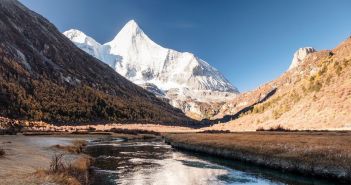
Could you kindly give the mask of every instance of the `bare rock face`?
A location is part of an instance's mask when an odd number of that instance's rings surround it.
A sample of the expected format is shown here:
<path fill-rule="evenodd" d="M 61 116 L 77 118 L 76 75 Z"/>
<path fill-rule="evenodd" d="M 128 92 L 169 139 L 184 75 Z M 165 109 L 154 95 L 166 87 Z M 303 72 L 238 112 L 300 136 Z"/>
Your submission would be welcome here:
<path fill-rule="evenodd" d="M 302 64 L 300 63 L 303 63 L 304 59 L 310 54 L 315 52 L 318 51 L 311 47 L 303 47 L 305 48 L 301 48 L 297 50 L 294 54 L 294 56 L 290 66 L 289 69 L 290 70 Z"/>

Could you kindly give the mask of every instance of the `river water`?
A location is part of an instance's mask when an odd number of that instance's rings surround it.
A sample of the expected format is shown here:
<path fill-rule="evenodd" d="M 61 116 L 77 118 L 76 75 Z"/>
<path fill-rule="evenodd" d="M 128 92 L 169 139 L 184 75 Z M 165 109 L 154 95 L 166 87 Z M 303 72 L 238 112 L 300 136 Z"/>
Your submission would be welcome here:
<path fill-rule="evenodd" d="M 114 184 L 129 185 L 219 185 L 238 184 L 253 185 L 257 184 L 261 185 L 290 184 L 302 185 L 309 184 L 322 185 L 332 184 L 334 183 L 312 178 L 308 178 L 267 169 L 238 162 L 205 156 L 176 150 L 170 146 L 161 141 L 128 141 L 121 139 L 110 139 L 96 140 L 91 141 L 85 152 L 95 158 L 92 182 L 93 185 L 110 185 Z"/>

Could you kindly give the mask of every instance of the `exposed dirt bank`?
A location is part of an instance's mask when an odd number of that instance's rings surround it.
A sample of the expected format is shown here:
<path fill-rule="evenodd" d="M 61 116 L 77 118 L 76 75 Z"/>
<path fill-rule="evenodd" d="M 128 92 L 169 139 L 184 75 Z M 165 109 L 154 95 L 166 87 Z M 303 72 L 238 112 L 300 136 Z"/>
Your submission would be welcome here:
<path fill-rule="evenodd" d="M 277 169 L 326 178 L 336 179 L 342 182 L 351 182 L 351 133 L 346 132 L 342 133 L 331 132 L 325 133 L 321 132 L 317 133 L 309 133 L 305 132 L 293 133 L 265 132 L 249 133 L 212 134 L 196 133 L 172 134 L 164 134 L 166 141 L 174 147 L 191 151 L 198 152 L 221 157 L 248 162 Z"/>

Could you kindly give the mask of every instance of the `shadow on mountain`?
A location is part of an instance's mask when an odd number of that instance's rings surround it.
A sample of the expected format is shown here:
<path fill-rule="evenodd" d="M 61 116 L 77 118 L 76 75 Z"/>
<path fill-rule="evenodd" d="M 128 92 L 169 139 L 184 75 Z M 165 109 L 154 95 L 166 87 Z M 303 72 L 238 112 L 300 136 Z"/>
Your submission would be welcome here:
<path fill-rule="evenodd" d="M 257 102 L 253 104 L 242 109 L 236 113 L 232 115 L 227 115 L 222 118 L 217 119 L 213 120 L 211 120 L 205 119 L 201 121 L 201 123 L 206 124 L 213 125 L 219 123 L 223 123 L 231 121 L 239 118 L 241 114 L 244 114 L 250 111 L 252 111 L 255 105 L 262 103 L 266 101 L 276 93 L 277 89 L 278 88 L 275 88 L 271 90 L 267 95 Z"/>
<path fill-rule="evenodd" d="M 79 125 L 85 123 L 100 123 L 104 122 L 127 123 L 131 122 L 138 123 L 154 123 L 175 125 L 182 124 L 192 124 L 193 120 L 187 117 L 182 111 L 159 99 L 153 94 L 134 84 L 117 73 L 110 67 L 80 49 L 67 38 L 51 23 L 43 17 L 27 8 L 19 2 L 14 0 L 0 0 L 0 116 L 20 120 L 43 121 L 54 124 L 68 124 Z"/>

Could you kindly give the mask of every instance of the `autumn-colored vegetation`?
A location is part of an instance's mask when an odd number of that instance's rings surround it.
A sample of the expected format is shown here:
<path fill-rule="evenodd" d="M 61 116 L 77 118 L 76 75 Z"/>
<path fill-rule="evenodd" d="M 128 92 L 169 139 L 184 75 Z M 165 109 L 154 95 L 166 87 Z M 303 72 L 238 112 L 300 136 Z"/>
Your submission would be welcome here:
<path fill-rule="evenodd" d="M 82 152 L 84 148 L 87 144 L 87 141 L 83 140 L 76 140 L 74 141 L 73 141 L 72 145 L 54 145 L 53 147 L 57 149 L 59 149 L 65 151 L 69 153 L 78 154 Z"/>
<path fill-rule="evenodd" d="M 122 77 L 111 68 L 79 49 L 55 28 L 51 23 L 41 16 L 31 11 L 16 1 L 5 1 L 6 5 L 0 7 L 0 53 L 0 115 L 9 118 L 32 120 L 40 120 L 52 123 L 73 123 L 90 122 L 88 123 L 113 121 L 124 122 L 148 121 L 160 123 L 191 122 L 180 110 L 174 108 L 167 103 L 157 98 L 152 94 Z"/>
<path fill-rule="evenodd" d="M 283 161 L 286 163 L 281 163 L 282 166 L 274 166 L 286 170 L 289 168 L 296 169 L 300 168 L 312 169 L 312 171 L 308 170 L 302 173 L 316 175 L 318 170 L 316 168 L 321 169 L 321 173 L 334 178 L 339 178 L 332 170 L 340 170 L 340 173 L 345 173 L 342 178 L 351 182 L 351 168 L 349 164 L 351 164 L 351 132 L 248 132 L 246 133 L 234 133 L 218 134 L 196 133 L 172 134 L 165 134 L 166 141 L 173 143 L 181 143 L 192 146 L 202 147 L 204 153 L 214 151 L 218 149 L 225 149 L 223 156 L 231 151 L 234 155 L 228 155 L 240 160 L 245 160 L 247 156 L 256 156 L 265 161 L 279 161 Z M 260 161 L 265 164 L 270 164 L 265 162 Z M 218 156 L 222 153 L 216 153 Z M 282 164 L 288 164 L 287 167 Z M 238 156 L 235 154 L 241 154 Z"/>
<path fill-rule="evenodd" d="M 35 174 L 37 178 L 42 179 L 40 178 L 45 178 L 47 182 L 52 182 L 56 184 L 69 185 L 88 185 L 89 183 L 89 173 L 88 171 L 90 167 L 91 163 L 91 158 L 88 156 L 82 155 L 80 156 L 75 160 L 67 164 L 64 159 L 64 154 L 55 154 L 52 158 L 51 162 L 50 163 L 50 168 L 47 170 L 38 170 Z"/>

